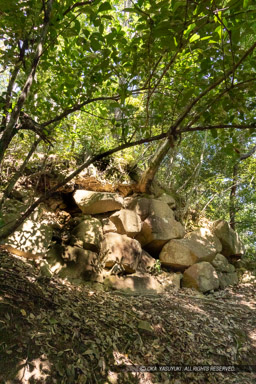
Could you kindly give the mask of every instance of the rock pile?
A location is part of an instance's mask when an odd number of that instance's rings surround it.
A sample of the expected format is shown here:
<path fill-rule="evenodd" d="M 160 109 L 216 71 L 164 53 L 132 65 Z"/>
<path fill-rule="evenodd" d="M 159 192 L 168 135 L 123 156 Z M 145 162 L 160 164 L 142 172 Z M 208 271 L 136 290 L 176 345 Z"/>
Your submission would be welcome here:
<path fill-rule="evenodd" d="M 238 283 L 237 274 L 234 267 L 230 262 L 236 257 L 240 257 L 243 253 L 243 246 L 236 232 L 232 230 L 227 222 L 219 220 L 213 224 L 211 228 L 202 228 L 186 234 L 183 226 L 175 219 L 175 200 L 170 196 L 163 194 L 159 197 L 136 195 L 124 198 L 116 193 L 88 191 L 80 189 L 74 192 L 73 199 L 80 211 L 61 228 L 59 237 L 55 238 L 55 245 L 51 244 L 47 257 L 51 271 L 69 279 L 84 279 L 103 282 L 108 287 L 130 291 L 143 292 L 159 292 L 173 285 L 194 288 L 202 292 L 206 292 Z M 149 275 L 152 271 L 156 272 L 162 266 L 166 271 L 159 276 L 165 276 L 163 281 L 156 275 Z"/>

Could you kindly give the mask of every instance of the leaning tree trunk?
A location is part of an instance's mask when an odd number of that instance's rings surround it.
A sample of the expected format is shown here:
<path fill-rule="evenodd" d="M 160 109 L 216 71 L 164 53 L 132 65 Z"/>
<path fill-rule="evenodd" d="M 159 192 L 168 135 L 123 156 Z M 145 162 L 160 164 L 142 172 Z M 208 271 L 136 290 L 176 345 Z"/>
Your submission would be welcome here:
<path fill-rule="evenodd" d="M 14 136 L 17 132 L 16 125 L 18 122 L 20 114 L 29 94 L 31 87 L 33 83 L 39 62 L 41 57 L 43 53 L 43 46 L 45 42 L 47 35 L 50 23 L 50 18 L 53 4 L 53 0 L 49 0 L 47 4 L 47 8 L 45 12 L 40 38 L 32 61 L 30 71 L 28 75 L 14 109 L 12 111 L 8 122 L 4 128 L 2 134 L 0 138 L 0 165 L 4 158 L 5 153 Z M 11 76 L 14 78 L 12 86 L 13 88 L 16 75 L 16 69 L 14 69 L 14 74 Z M 6 103 L 10 103 L 10 99 L 7 99 Z"/>
<path fill-rule="evenodd" d="M 229 207 L 230 223 L 231 228 L 235 230 L 236 222 L 236 201 L 237 191 L 238 171 L 238 164 L 240 163 L 236 163 L 233 167 L 233 172 L 232 179 L 233 177 L 232 184 L 232 185 L 230 193 Z"/>
<path fill-rule="evenodd" d="M 230 221 L 230 225 L 235 231 L 236 223 L 236 213 L 237 209 L 236 205 L 237 193 L 238 178 L 239 172 L 239 164 L 244 160 L 245 160 L 253 155 L 256 151 L 256 144 L 250 151 L 246 153 L 241 155 L 233 167 L 233 177 L 231 190 L 230 195 L 229 207 Z"/>
<path fill-rule="evenodd" d="M 162 161 L 169 151 L 171 149 L 173 150 L 175 147 L 175 141 L 173 137 L 174 136 L 170 136 L 158 147 L 147 168 L 142 174 L 138 183 L 138 191 L 142 193 L 150 193 L 152 183 Z"/>

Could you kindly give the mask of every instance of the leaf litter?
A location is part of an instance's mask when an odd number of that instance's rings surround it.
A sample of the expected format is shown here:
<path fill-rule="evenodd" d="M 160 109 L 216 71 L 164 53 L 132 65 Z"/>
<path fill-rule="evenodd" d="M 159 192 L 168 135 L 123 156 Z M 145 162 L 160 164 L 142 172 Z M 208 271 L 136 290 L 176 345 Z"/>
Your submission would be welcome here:
<path fill-rule="evenodd" d="M 164 294 L 143 296 L 135 295 L 127 295 L 120 292 L 108 292 L 87 286 L 78 286 L 57 278 L 42 278 L 36 266 L 14 257 L 2 250 L 0 272 L 0 381 L 4 383 L 49 383 L 86 384 L 97 383 L 182 384 L 215 384 L 219 383 L 242 384 L 256 383 L 256 372 L 243 370 L 236 372 L 179 371 L 175 372 L 161 371 L 150 371 L 150 367 L 163 366 L 169 367 L 182 366 L 211 366 L 256 365 L 256 308 L 255 285 L 245 284 L 207 295 L 202 295 L 190 289 L 172 290 Z M 131 367 L 140 367 L 140 372 L 131 371 Z"/>

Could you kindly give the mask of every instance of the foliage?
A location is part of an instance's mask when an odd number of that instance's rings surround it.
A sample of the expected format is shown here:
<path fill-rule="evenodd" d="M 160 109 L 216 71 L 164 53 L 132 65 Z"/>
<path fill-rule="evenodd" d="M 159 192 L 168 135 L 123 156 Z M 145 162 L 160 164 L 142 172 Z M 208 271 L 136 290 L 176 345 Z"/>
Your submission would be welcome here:
<path fill-rule="evenodd" d="M 58 154 L 64 159 L 84 157 L 84 168 L 91 162 L 115 152 L 124 151 L 121 155 L 147 167 L 151 159 L 145 164 L 145 156 L 156 154 L 160 143 L 150 143 L 171 136 L 173 144 L 177 148 L 179 162 L 174 167 L 178 189 L 191 176 L 191 168 L 196 168 L 202 152 L 202 131 L 210 130 L 204 152 L 204 161 L 200 167 L 200 178 L 205 178 L 206 203 L 216 188 L 216 176 L 224 190 L 230 177 L 231 163 L 235 161 L 234 148 L 249 147 L 255 136 L 255 37 L 255 19 L 256 7 L 254 1 L 216 0 L 195 2 L 162 0 L 128 1 L 126 9 L 123 2 L 116 0 L 103 1 L 93 0 L 82 2 L 49 0 L 45 3 L 38 0 L 0 1 L 1 11 L 0 33 L 1 65 L 2 77 L 0 85 L 1 96 L 0 161 L 6 160 L 11 152 L 20 162 L 27 156 L 29 146 L 33 145 L 43 152 Z M 167 166 L 169 145 L 167 140 L 166 151 L 161 152 L 163 166 Z M 190 201 L 194 194 L 196 178 L 189 194 Z M 207 166 L 214 163 L 216 147 L 219 158 L 215 166 Z M 191 156 L 184 156 L 185 147 Z M 40 143 L 34 144 L 39 137 Z M 7 172 L 3 163 L 3 172 Z M 222 172 L 226 166 L 227 173 Z M 81 170 L 81 166 L 73 175 Z"/>

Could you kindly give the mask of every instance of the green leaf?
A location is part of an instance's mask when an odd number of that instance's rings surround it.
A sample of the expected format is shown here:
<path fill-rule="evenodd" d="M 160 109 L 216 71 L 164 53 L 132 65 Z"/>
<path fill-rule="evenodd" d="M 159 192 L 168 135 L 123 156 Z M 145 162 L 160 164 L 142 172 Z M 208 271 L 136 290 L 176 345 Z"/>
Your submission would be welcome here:
<path fill-rule="evenodd" d="M 248 6 L 248 0 L 243 0 L 243 8 L 247 8 Z"/>
<path fill-rule="evenodd" d="M 197 33 L 195 34 L 193 34 L 191 38 L 189 40 L 190 44 L 191 43 L 201 38 L 200 37 Z"/>
<path fill-rule="evenodd" d="M 138 328 L 145 331 L 152 332 L 153 330 L 153 329 L 150 323 L 146 321 L 142 320 L 140 320 L 138 324 Z"/>
<path fill-rule="evenodd" d="M 102 12 L 112 10 L 112 5 L 111 7 L 110 3 L 106 2 L 104 3 L 102 3 L 99 8 L 98 12 Z"/>
<path fill-rule="evenodd" d="M 101 49 L 101 46 L 97 40 L 93 39 L 90 41 L 91 46 L 94 51 L 97 51 Z"/>
<path fill-rule="evenodd" d="M 186 30 L 184 32 L 184 36 L 188 36 L 193 29 L 194 29 L 196 25 L 197 24 L 194 23 L 190 24 Z"/>

